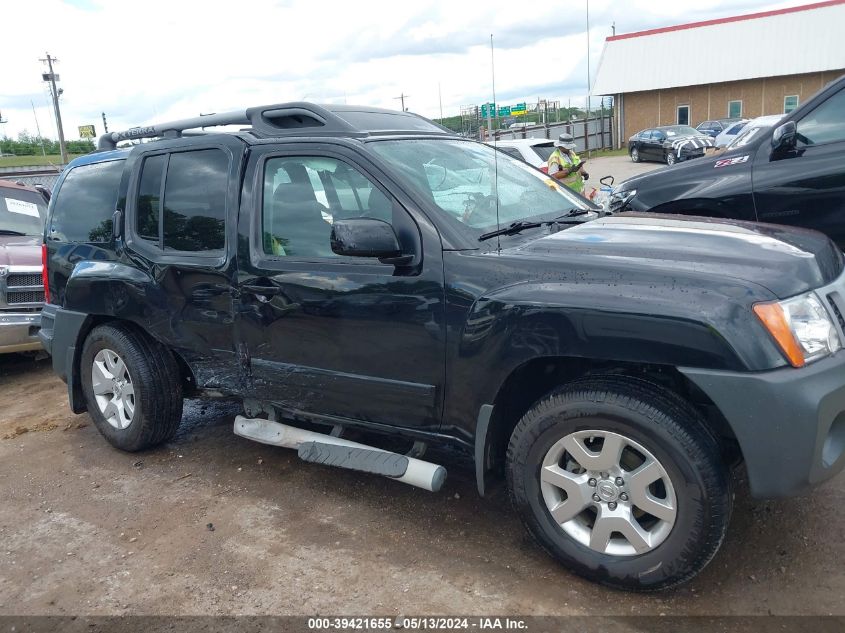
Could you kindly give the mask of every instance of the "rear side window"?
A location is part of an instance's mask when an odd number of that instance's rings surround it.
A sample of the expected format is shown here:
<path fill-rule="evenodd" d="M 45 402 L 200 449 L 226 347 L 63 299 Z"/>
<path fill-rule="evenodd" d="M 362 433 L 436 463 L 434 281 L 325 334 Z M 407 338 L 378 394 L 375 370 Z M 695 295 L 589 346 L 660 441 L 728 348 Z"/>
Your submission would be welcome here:
<path fill-rule="evenodd" d="M 159 231 L 159 223 L 161 203 L 161 187 L 163 179 L 164 167 L 166 166 L 167 156 L 163 155 L 150 157 L 144 160 L 140 181 L 136 230 L 139 236 L 145 239 L 158 242 L 160 238 Z"/>
<path fill-rule="evenodd" d="M 124 165 L 124 160 L 118 160 L 79 166 L 72 169 L 65 178 L 56 196 L 50 228 L 50 237 L 57 240 L 72 242 L 109 242 L 112 235 L 112 217 L 116 206 L 120 181 Z"/>
<path fill-rule="evenodd" d="M 138 237 L 151 242 L 166 251 L 199 252 L 222 251 L 225 245 L 225 223 L 229 160 L 228 155 L 220 149 L 205 149 L 147 157 L 142 166 L 136 206 L 135 232 Z"/>

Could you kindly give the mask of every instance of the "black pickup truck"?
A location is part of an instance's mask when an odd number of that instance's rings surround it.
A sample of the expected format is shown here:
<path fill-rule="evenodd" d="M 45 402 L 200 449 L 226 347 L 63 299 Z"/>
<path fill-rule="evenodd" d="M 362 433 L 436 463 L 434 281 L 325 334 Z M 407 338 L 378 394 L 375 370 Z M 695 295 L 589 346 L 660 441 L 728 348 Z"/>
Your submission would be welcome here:
<path fill-rule="evenodd" d="M 838 473 L 845 464 L 845 278 L 842 253 L 821 233 L 766 225 L 638 214 L 596 219 L 582 200 L 531 167 L 411 114 L 368 108 L 291 103 L 259 107 L 110 134 L 100 139 L 100 151 L 74 161 L 62 174 L 50 205 L 43 250 L 48 294 L 40 335 L 58 374 L 67 382 L 71 410 L 88 413 L 108 442 L 126 451 L 146 450 L 174 436 L 185 396 L 238 398 L 244 403 L 233 429 L 241 437 L 295 449 L 302 459 L 382 475 L 435 492 L 444 484 L 445 466 L 422 459 L 427 446 L 456 448 L 472 460 L 480 494 L 504 480 L 525 526 L 546 550 L 576 572 L 601 583 L 632 590 L 657 590 L 692 578 L 713 558 L 725 535 L 732 508 L 732 467 L 743 464 L 754 496 L 793 495 Z M 238 133 L 186 134 L 218 125 L 239 125 Z M 159 139 L 118 150 L 119 140 L 147 137 Z M 368 443 L 352 441 L 348 433 L 363 431 Z"/>
<path fill-rule="evenodd" d="M 825 87 L 798 108 L 771 126 L 748 125 L 723 152 L 631 178 L 620 184 L 611 195 L 610 210 L 614 212 L 637 211 L 703 216 L 775 223 L 823 231 L 845 250 L 845 75 Z"/>

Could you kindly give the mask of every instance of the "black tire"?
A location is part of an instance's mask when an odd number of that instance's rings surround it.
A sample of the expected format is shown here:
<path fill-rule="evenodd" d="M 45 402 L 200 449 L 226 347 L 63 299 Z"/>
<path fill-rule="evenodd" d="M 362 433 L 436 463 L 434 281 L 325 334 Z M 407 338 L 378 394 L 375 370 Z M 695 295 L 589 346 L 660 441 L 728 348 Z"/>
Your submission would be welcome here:
<path fill-rule="evenodd" d="M 629 152 L 632 162 L 637 163 L 639 163 L 641 159 L 638 148 L 634 147 Z"/>
<path fill-rule="evenodd" d="M 89 415 L 102 435 L 116 448 L 132 452 L 144 450 L 160 444 L 173 437 L 181 420 L 183 399 L 179 368 L 171 352 L 163 346 L 129 325 L 121 324 L 109 324 L 95 327 L 86 338 L 80 360 L 80 377 Z M 126 428 L 119 429 L 112 425 L 102 413 L 94 395 L 92 371 L 95 356 L 103 349 L 112 350 L 124 361 L 135 390 L 135 409 L 131 421 Z"/>
<path fill-rule="evenodd" d="M 722 460 L 717 441 L 697 412 L 676 394 L 648 381 L 619 376 L 607 376 L 585 379 L 563 386 L 537 402 L 518 423 L 511 437 L 507 454 L 507 478 L 513 503 L 527 529 L 545 550 L 577 574 L 607 586 L 634 591 L 657 591 L 681 584 L 698 574 L 713 557 L 724 539 L 733 506 L 729 470 Z M 552 517 L 541 493 L 540 468 L 546 454 L 555 443 L 572 432 L 596 428 L 597 424 L 607 431 L 624 435 L 648 449 L 665 469 L 677 495 L 675 523 L 663 542 L 645 553 L 629 556 L 615 556 L 594 550 L 568 535 Z"/>

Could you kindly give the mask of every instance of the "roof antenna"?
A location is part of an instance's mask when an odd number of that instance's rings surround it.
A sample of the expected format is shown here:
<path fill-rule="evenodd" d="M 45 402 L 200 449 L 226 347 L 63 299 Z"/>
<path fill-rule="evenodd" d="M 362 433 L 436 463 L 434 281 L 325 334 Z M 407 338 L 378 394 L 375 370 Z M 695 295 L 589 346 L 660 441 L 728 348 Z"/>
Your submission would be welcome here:
<path fill-rule="evenodd" d="M 498 164 L 497 157 L 498 153 L 497 146 L 497 136 L 491 128 L 490 132 L 493 136 L 494 154 L 494 182 L 493 193 L 495 197 L 496 211 L 496 220 L 497 232 L 500 228 L 499 213 L 498 182 Z M 490 35 L 491 53 L 491 63 L 492 95 L 493 99 L 492 108 L 496 107 L 495 79 L 494 62 L 493 33 Z M 501 252 L 500 238 L 497 234 L 497 252 Z"/>

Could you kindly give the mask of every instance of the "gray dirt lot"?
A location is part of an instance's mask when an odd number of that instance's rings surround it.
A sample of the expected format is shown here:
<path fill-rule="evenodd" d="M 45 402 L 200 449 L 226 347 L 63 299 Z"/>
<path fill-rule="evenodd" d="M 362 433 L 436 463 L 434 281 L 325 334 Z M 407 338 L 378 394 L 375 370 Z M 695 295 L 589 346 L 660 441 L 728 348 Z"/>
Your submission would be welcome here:
<path fill-rule="evenodd" d="M 73 416 L 66 406 L 66 387 L 52 373 L 48 362 L 3 355 L 0 366 L 0 614 L 492 614 L 845 614 L 845 475 L 834 479 L 804 498 L 752 503 L 741 485 L 727 541 L 715 560 L 695 581 L 673 592 L 655 595 L 624 594 L 582 581 L 555 563 L 530 540 L 503 494 L 479 500 L 469 468 L 448 460 L 450 475 L 442 493 L 434 494 L 378 478 L 301 463 L 292 451 L 260 445 L 232 435 L 233 405 L 189 401 L 179 435 L 167 445 L 142 454 L 126 454 L 110 448 L 85 416 Z"/>

